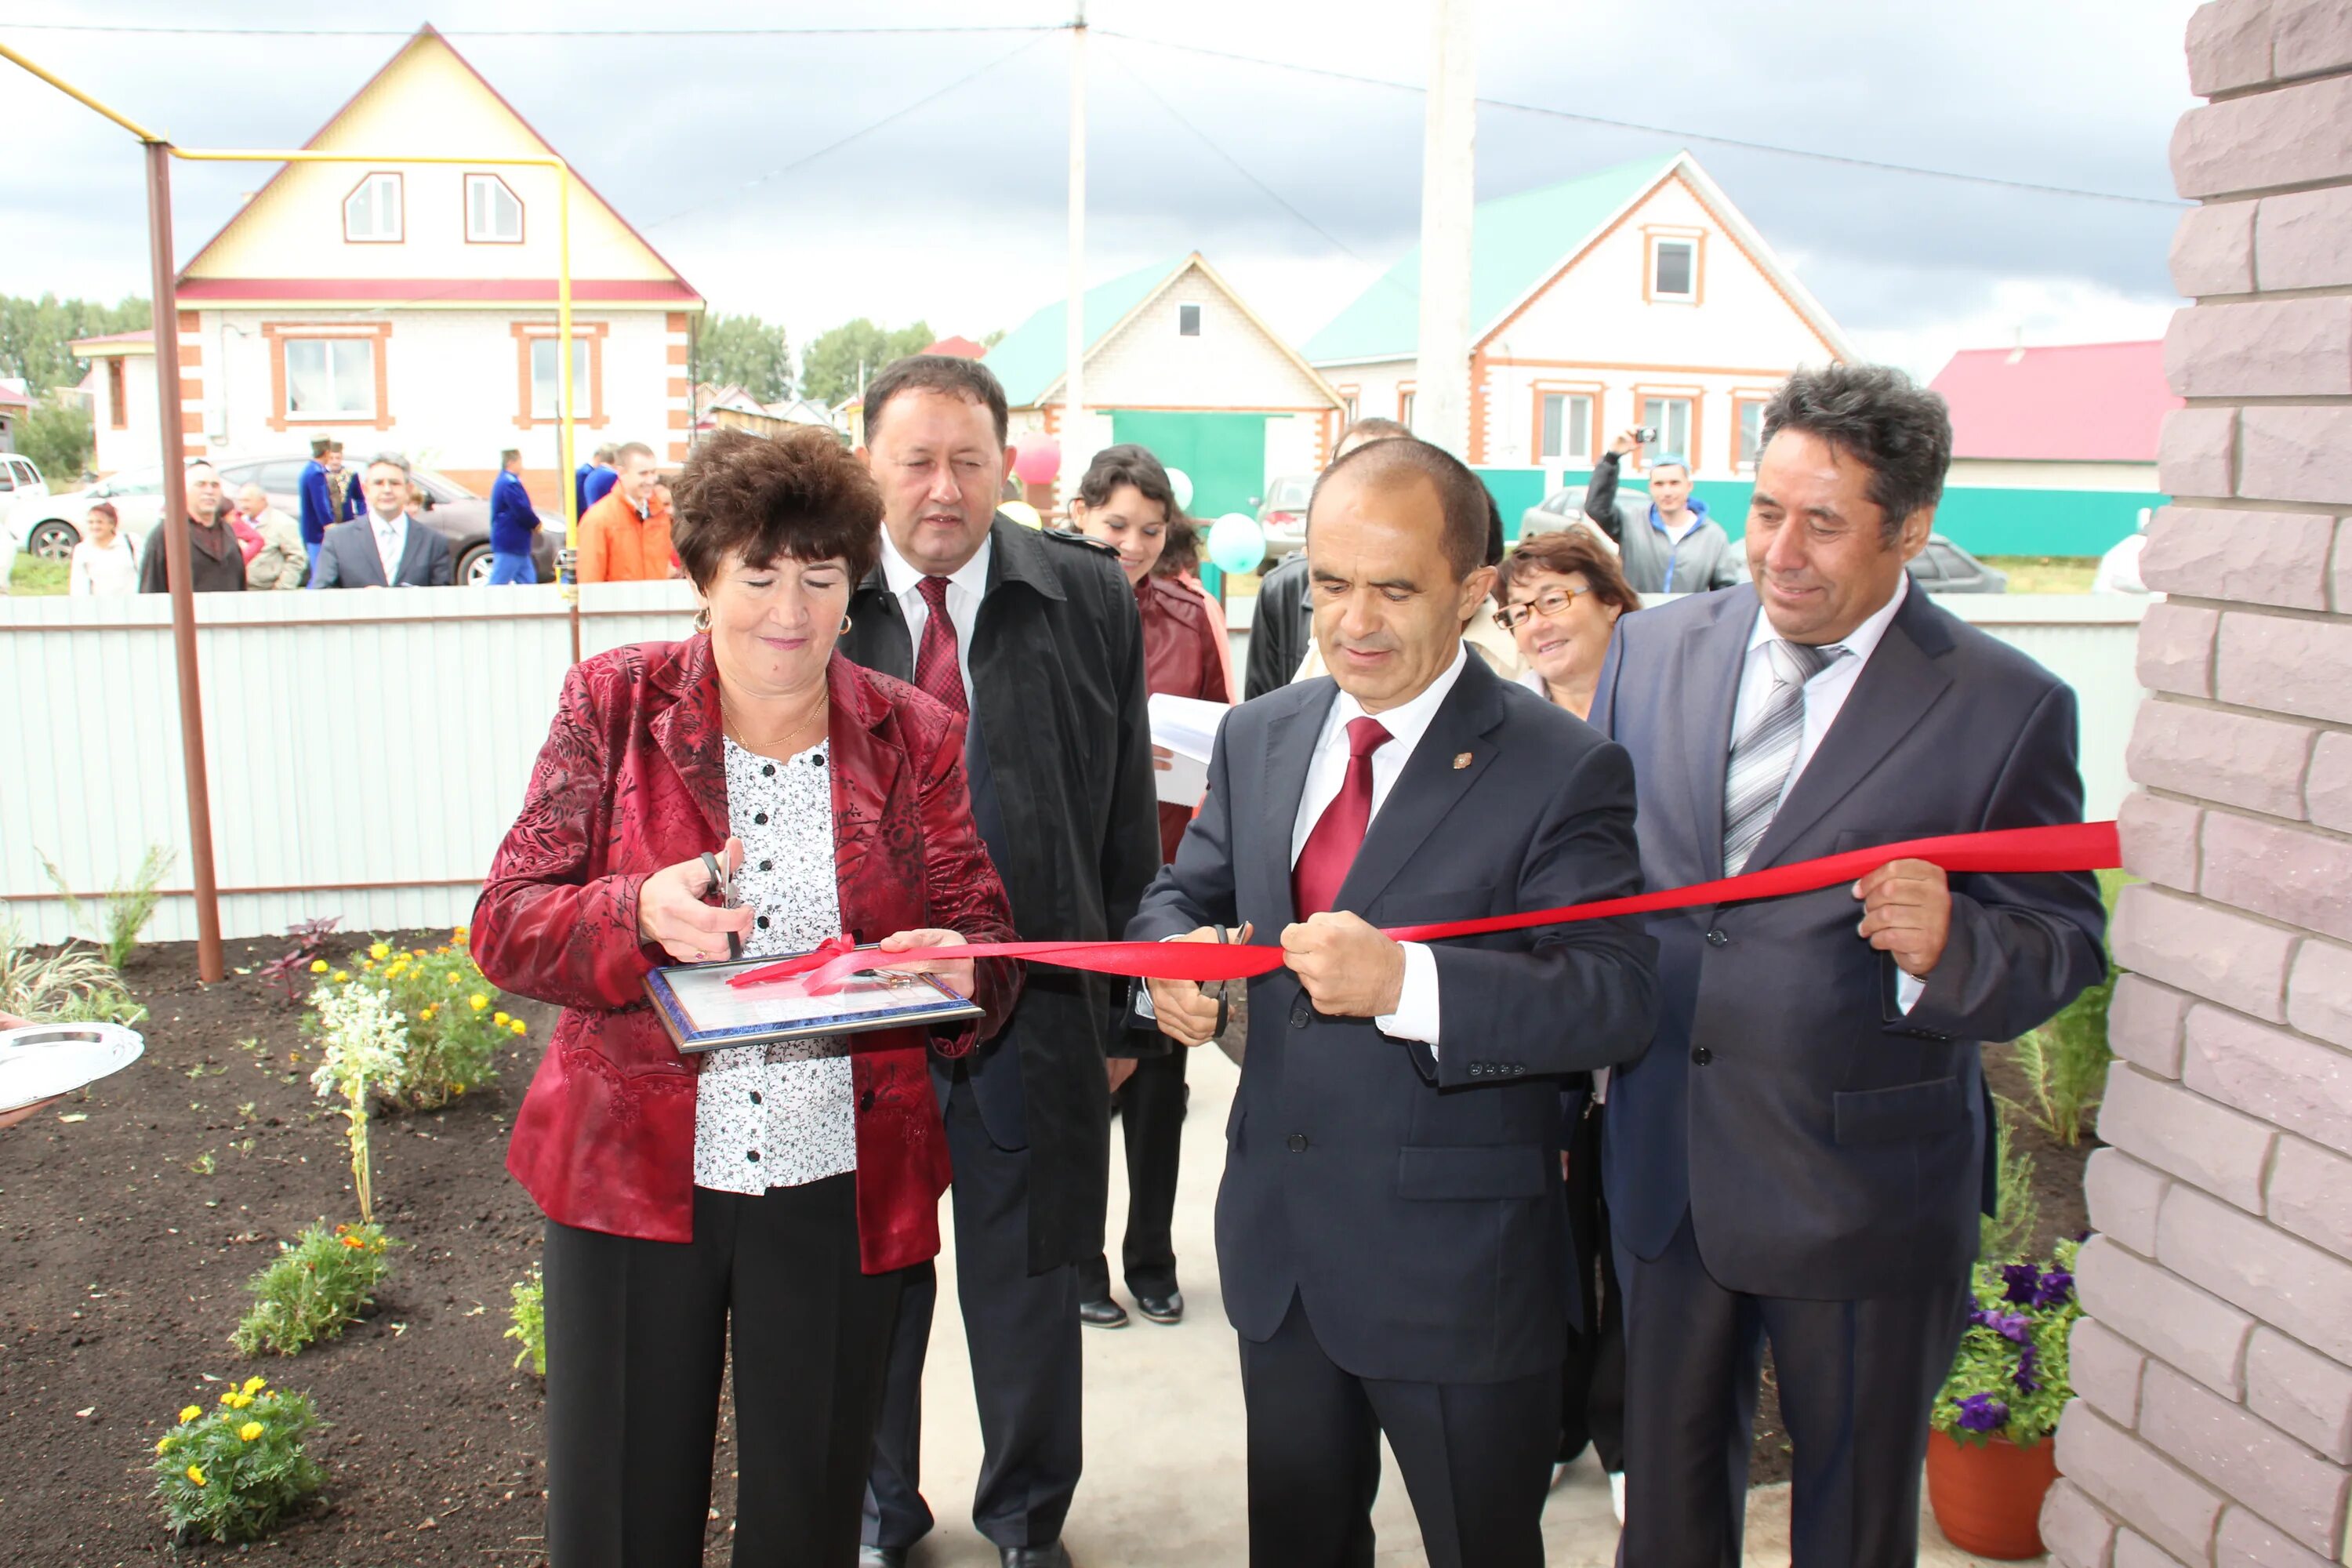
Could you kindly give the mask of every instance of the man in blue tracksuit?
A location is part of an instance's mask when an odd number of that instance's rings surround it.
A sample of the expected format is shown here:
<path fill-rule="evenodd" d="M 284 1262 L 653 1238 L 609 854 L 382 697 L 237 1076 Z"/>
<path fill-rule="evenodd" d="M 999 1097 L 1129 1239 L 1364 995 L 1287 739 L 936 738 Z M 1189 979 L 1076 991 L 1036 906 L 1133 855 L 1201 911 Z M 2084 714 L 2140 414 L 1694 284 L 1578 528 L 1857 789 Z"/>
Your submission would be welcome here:
<path fill-rule="evenodd" d="M 490 498 L 490 540 L 493 562 L 488 585 L 537 584 L 533 550 L 541 521 L 520 477 L 521 453 L 509 447 L 501 453 L 501 470 L 493 484 Z"/>
<path fill-rule="evenodd" d="M 352 485 L 347 492 L 343 508 L 336 508 L 328 480 L 326 459 L 332 446 L 331 438 L 322 436 L 312 438 L 310 458 L 301 471 L 299 494 L 300 535 L 306 549 L 310 571 L 314 574 L 326 529 L 333 524 L 356 518 L 365 511 L 360 486 Z"/>
<path fill-rule="evenodd" d="M 1649 465 L 1649 494 L 1618 494 L 1621 459 L 1640 446 L 1634 429 L 1622 433 L 1596 463 L 1588 486 L 1584 515 L 1618 542 L 1626 582 L 1638 593 L 1701 593 L 1741 582 L 1740 559 L 1723 527 L 1710 517 L 1705 502 L 1691 498 L 1690 466 L 1679 454 L 1662 455 Z"/>

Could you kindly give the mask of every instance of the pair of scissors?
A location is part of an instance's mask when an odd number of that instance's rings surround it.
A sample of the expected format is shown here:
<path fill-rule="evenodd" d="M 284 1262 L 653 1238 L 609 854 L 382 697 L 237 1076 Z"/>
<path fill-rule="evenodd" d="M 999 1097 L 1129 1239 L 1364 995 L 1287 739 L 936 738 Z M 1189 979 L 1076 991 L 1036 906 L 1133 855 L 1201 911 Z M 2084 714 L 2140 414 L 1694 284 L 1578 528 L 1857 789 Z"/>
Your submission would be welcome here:
<path fill-rule="evenodd" d="M 1215 984 L 1218 1007 L 1215 1027 L 1212 1038 L 1221 1037 L 1228 1026 L 1230 1016 L 1228 994 L 1230 981 L 1221 981 Z M 1221 925 L 1214 927 L 1220 944 L 1229 943 L 1231 940 L 1225 928 Z M 1208 987 L 1204 984 L 1202 988 L 1205 994 Z"/>
<path fill-rule="evenodd" d="M 721 908 L 730 910 L 738 907 L 734 890 L 734 873 L 724 868 L 718 856 L 706 851 L 700 857 L 709 877 L 705 897 L 719 895 Z M 742 958 L 742 940 L 740 934 L 730 930 L 727 934 L 729 959 L 734 960 Z"/>

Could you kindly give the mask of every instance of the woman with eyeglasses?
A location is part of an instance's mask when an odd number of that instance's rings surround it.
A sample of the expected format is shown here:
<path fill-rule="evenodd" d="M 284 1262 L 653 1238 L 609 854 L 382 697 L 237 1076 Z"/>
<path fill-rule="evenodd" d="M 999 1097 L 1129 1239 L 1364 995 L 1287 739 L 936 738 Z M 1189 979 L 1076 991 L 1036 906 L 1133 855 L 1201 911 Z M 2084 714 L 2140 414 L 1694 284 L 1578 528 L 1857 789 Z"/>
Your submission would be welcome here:
<path fill-rule="evenodd" d="M 1525 540 L 1500 565 L 1496 593 L 1500 606 L 1495 619 L 1512 636 L 1525 665 L 1519 682 L 1583 719 L 1589 712 L 1614 625 L 1621 615 L 1640 609 L 1642 602 L 1626 582 L 1615 554 L 1579 528 Z"/>
<path fill-rule="evenodd" d="M 1606 1087 L 1581 1079 L 1563 1084 L 1563 1173 L 1568 1202 L 1573 1298 L 1580 1310 L 1580 1324 L 1570 1329 L 1562 1363 L 1561 1441 L 1555 1459 L 1563 1467 L 1592 1446 L 1610 1481 L 1613 1507 L 1621 1524 L 1624 1519 L 1623 1432 L 1624 1357 L 1620 1297 L 1611 1250 L 1608 1214 L 1601 1195 L 1600 1102 Z M 1525 541 L 1504 561 L 1497 574 L 1496 621 L 1512 635 L 1525 665 L 1521 683 L 1580 719 L 1588 715 L 1615 624 L 1621 616 L 1642 608 L 1611 550 L 1578 527 Z"/>

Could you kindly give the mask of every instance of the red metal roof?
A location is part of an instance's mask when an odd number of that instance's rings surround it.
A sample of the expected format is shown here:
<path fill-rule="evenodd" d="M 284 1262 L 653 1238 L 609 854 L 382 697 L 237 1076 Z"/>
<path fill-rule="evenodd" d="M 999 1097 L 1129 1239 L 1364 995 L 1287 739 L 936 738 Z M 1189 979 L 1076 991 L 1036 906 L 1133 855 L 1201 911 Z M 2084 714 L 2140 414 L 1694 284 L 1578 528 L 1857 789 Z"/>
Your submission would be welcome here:
<path fill-rule="evenodd" d="M 982 358 L 987 351 L 979 343 L 962 336 L 950 336 L 935 342 L 923 351 L 926 354 L 945 355 L 962 359 L 976 360 Z"/>
<path fill-rule="evenodd" d="M 26 408 L 30 407 L 29 396 L 5 386 L 0 386 L 0 404 Z"/>
<path fill-rule="evenodd" d="M 143 344 L 152 346 L 153 336 L 151 328 L 96 336 L 72 341 L 68 347 L 79 357 L 88 357 L 81 353 L 86 349 L 101 348 L 111 345 Z"/>
<path fill-rule="evenodd" d="M 1950 404 L 1957 458 L 2076 461 L 2155 462 L 2163 416 L 2184 404 L 2167 385 L 2160 340 L 2032 348 L 1959 351 L 1929 384 Z"/>
<path fill-rule="evenodd" d="M 422 307 L 443 301 L 470 302 L 551 301 L 557 298 L 558 281 L 551 278 L 509 279 L 191 279 L 179 282 L 176 294 L 181 302 L 257 300 L 385 300 Z M 700 298 L 683 280 L 572 279 L 574 300 L 694 302 Z"/>

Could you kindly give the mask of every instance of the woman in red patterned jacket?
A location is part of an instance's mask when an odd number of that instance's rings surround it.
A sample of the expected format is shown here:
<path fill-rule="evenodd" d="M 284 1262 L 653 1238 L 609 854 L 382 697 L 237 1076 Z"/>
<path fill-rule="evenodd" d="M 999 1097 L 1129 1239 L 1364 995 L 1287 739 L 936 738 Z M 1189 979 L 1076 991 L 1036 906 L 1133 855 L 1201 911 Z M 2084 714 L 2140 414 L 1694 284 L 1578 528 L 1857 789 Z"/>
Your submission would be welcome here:
<path fill-rule="evenodd" d="M 980 1003 L 985 1016 L 944 1035 L 908 1030 L 680 1057 L 648 1008 L 642 981 L 656 963 L 725 957 L 730 933 L 752 954 L 803 950 L 840 931 L 890 950 L 1012 939 L 1011 910 L 969 815 L 961 718 L 908 686 L 855 666 L 833 651 L 851 588 L 875 564 L 883 505 L 872 480 L 826 432 L 776 441 L 727 432 L 700 447 L 678 483 L 677 552 L 705 608 L 689 640 L 619 648 L 572 668 L 520 817 L 499 851 L 471 924 L 474 955 L 497 984 L 566 1007 L 517 1118 L 508 1164 L 544 1212 L 550 1559 L 566 1568 L 701 1563 L 721 1373 L 731 1333 L 740 1481 L 732 1560 L 751 1564 L 851 1564 L 901 1272 L 938 1252 L 937 1203 L 950 1173 L 926 1053 L 962 1054 L 1000 1027 L 1018 991 L 1018 967 L 999 960 L 931 965 L 940 981 Z M 715 907 L 706 852 L 735 868 L 739 908 Z"/>
<path fill-rule="evenodd" d="M 1223 629 L 1205 597 L 1179 577 L 1154 574 L 1174 531 L 1186 528 L 1163 464 L 1144 446 L 1122 443 L 1095 456 L 1070 503 L 1070 520 L 1085 533 L 1118 550 L 1122 569 L 1135 592 L 1142 627 L 1149 692 L 1223 702 L 1233 700 Z M 1179 1049 L 1152 1058 L 1111 1059 L 1117 1111 L 1123 1121 L 1130 1202 L 1123 1245 L 1123 1277 L 1143 1316 L 1160 1324 L 1181 1321 L 1185 1308 L 1176 1276 L 1171 1234 L 1185 1100 L 1186 1051 Z M 1111 1295 L 1106 1255 L 1080 1268 L 1080 1318 L 1088 1326 L 1117 1329 L 1129 1323 L 1128 1312 Z M 1158 807 L 1163 860 L 1171 859 L 1192 815 L 1192 805 L 1162 801 Z"/>

